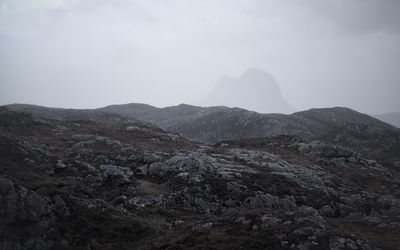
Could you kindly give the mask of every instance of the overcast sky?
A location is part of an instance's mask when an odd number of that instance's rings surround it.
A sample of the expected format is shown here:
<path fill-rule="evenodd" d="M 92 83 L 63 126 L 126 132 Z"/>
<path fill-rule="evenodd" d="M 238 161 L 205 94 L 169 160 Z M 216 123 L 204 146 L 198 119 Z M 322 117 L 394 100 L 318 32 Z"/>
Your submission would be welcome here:
<path fill-rule="evenodd" d="M 222 75 L 240 76 L 248 67 L 260 67 L 271 73 L 280 85 L 283 95 L 292 106 L 299 110 L 315 107 L 345 106 L 369 113 L 382 113 L 400 110 L 400 1 L 392 0 L 196 0 L 0 0 L 0 104 L 27 103 L 58 107 L 90 108 L 116 103 L 141 102 L 159 106 L 175 105 L 181 103 L 195 103 L 210 91 Z"/>

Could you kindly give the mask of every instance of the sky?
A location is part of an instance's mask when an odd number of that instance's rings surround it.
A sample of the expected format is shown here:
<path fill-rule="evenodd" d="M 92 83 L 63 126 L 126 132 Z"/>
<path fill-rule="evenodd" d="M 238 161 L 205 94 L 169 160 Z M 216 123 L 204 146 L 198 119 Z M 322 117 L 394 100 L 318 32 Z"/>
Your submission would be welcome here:
<path fill-rule="evenodd" d="M 297 111 L 317 107 L 346 106 L 366 113 L 375 114 L 400 111 L 400 1 L 394 0 L 149 0 L 0 0 L 0 104 L 27 103 L 55 107 L 78 108 L 91 108 L 120 103 L 146 103 L 161 107 L 184 103 L 195 104 L 209 93 L 222 75 L 238 77 L 250 67 L 263 68 L 271 74 L 279 84 L 284 97 Z"/>

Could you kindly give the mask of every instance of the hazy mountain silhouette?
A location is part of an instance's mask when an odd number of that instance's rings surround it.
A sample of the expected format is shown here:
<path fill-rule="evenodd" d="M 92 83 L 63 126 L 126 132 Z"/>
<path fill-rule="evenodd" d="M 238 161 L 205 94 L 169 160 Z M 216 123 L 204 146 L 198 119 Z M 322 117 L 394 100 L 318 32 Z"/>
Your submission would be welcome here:
<path fill-rule="evenodd" d="M 237 79 L 227 76 L 221 77 L 214 89 L 199 103 L 203 106 L 217 106 L 221 105 L 231 107 L 238 107 L 262 113 L 291 113 L 295 111 L 282 96 L 278 83 L 274 79 L 269 73 L 262 69 L 256 68 L 250 68 L 241 76 Z"/>

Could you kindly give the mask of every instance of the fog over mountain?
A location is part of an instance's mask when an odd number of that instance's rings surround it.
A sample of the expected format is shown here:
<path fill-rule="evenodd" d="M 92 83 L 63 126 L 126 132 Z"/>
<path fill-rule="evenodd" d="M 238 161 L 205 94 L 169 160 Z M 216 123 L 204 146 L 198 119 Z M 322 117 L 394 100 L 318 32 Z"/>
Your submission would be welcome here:
<path fill-rule="evenodd" d="M 215 87 L 200 103 L 202 106 L 219 106 L 238 107 L 262 113 L 289 113 L 294 111 L 294 108 L 289 105 L 287 101 L 283 97 L 279 85 L 269 73 L 262 69 L 256 68 L 250 68 L 237 79 L 227 76 L 223 76 L 218 82 Z"/>
<path fill-rule="evenodd" d="M 400 1 L 394 0 L 287 0 L 283 1 L 263 0 L 206 0 L 202 1 L 160 0 L 120 0 L 116 1 L 96 0 L 0 0 L 0 104 L 27 103 L 56 107 L 75 108 L 93 108 L 118 103 L 146 103 L 160 107 L 177 105 L 181 103 L 195 104 L 210 92 L 222 75 L 238 78 L 248 67 L 257 67 L 267 70 L 279 84 L 282 96 L 298 111 L 317 107 L 345 106 L 365 113 L 376 114 L 399 112 L 400 74 L 400 14 Z M 253 98 L 235 97 L 241 102 L 232 106 L 254 107 Z"/>

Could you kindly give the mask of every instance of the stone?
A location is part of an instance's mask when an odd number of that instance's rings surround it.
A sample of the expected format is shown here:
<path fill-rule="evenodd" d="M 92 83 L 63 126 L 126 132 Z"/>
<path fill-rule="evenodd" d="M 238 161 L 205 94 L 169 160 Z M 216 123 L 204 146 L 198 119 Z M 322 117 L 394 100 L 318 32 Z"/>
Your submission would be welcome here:
<path fill-rule="evenodd" d="M 171 166 L 161 162 L 158 162 L 150 164 L 148 170 L 150 175 L 156 176 L 160 176 L 161 177 L 167 174 L 167 173 L 175 171 L 175 168 Z"/>
<path fill-rule="evenodd" d="M 335 211 L 331 206 L 327 205 L 324 206 L 318 211 L 320 215 L 328 217 L 334 217 L 335 213 Z"/>
<path fill-rule="evenodd" d="M 101 165 L 100 168 L 102 175 L 103 181 L 107 181 L 108 180 L 112 181 L 116 184 L 127 184 L 131 183 L 131 178 L 133 175 L 133 173 L 129 168 L 112 165 Z"/>
<path fill-rule="evenodd" d="M 354 212 L 356 212 L 356 209 L 350 206 L 343 204 L 339 204 L 339 212 L 340 216 L 346 217 L 347 216 Z"/>
<path fill-rule="evenodd" d="M 270 216 L 271 215 L 264 215 L 260 218 L 261 222 L 261 227 L 264 228 L 268 228 L 275 225 L 282 223 L 282 220 L 278 218 Z"/>

